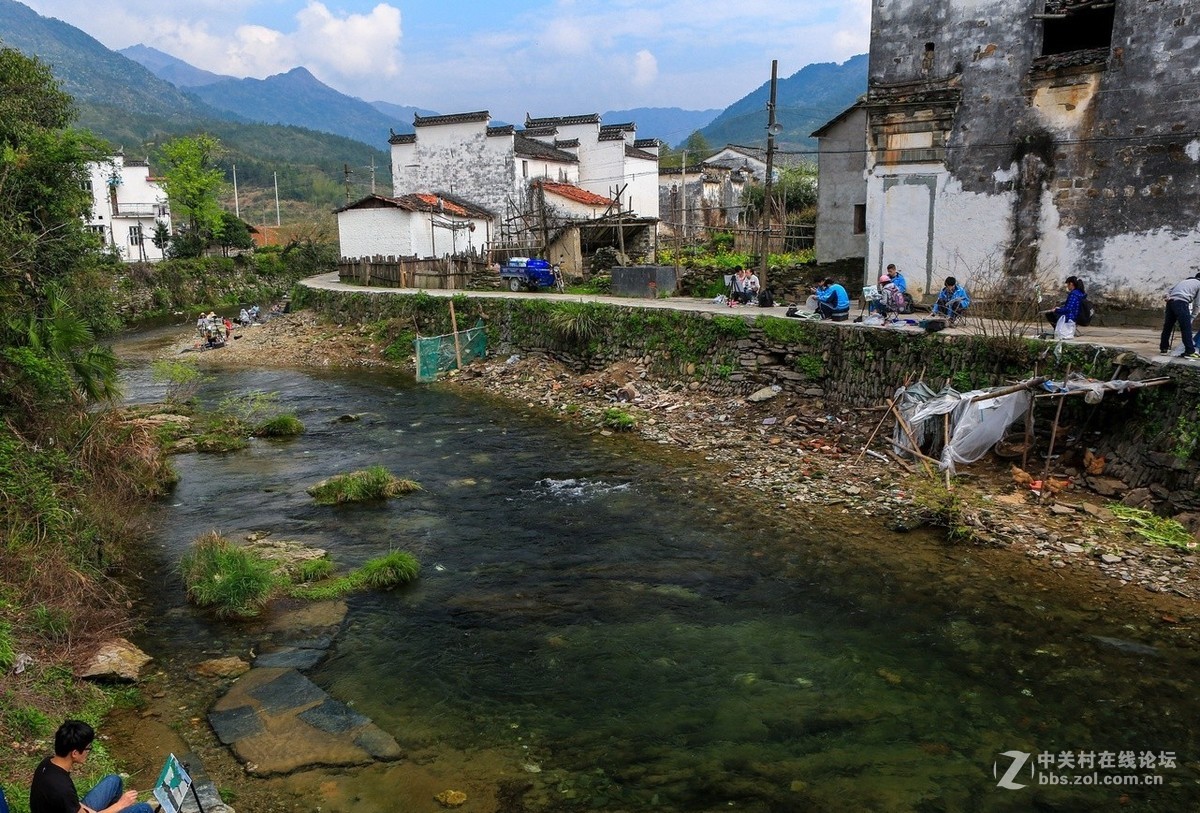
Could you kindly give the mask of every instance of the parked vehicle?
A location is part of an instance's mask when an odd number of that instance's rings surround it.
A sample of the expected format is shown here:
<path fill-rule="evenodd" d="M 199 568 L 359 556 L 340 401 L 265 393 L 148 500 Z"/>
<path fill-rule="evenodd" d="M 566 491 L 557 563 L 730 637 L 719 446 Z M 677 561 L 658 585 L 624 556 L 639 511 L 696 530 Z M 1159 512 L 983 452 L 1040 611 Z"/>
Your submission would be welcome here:
<path fill-rule="evenodd" d="M 500 274 L 510 291 L 518 292 L 523 289 L 534 290 L 541 288 L 561 288 L 561 275 L 546 259 L 517 257 L 507 260 L 501 267 Z"/>

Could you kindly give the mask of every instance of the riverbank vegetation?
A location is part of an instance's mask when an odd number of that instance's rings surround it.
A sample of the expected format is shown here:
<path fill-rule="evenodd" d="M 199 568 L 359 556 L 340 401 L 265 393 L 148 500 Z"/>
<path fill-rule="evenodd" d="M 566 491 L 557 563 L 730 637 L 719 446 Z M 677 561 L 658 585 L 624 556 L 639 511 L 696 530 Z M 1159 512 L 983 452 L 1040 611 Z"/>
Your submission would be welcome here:
<path fill-rule="evenodd" d="M 34 764 L 49 752 L 48 739 L 65 717 L 83 719 L 102 730 L 105 713 L 115 705 L 139 702 L 136 688 L 105 688 L 75 678 L 76 671 L 104 640 L 134 632 L 146 569 L 144 506 L 168 493 L 177 478 L 163 451 L 164 424 L 118 409 L 118 362 L 104 341 L 129 322 L 155 315 L 176 316 L 195 308 L 274 300 L 286 294 L 296 279 L 331 268 L 337 252 L 317 233 L 295 235 L 286 245 L 233 258 L 201 258 L 143 265 L 121 263 L 84 225 L 92 204 L 87 163 L 105 159 L 110 148 L 88 133 L 72 128 L 75 107 L 43 63 L 14 49 L 0 48 L 0 540 L 0 743 L 0 780 L 16 813 L 28 811 L 25 793 Z M 303 431 L 294 417 L 271 414 L 237 432 L 273 437 Z M 195 396 L 203 377 L 194 370 L 173 382 L 173 400 L 183 403 Z M 79 782 L 115 767 L 100 739 Z"/>
<path fill-rule="evenodd" d="M 71 99 L 61 92 L 44 65 L 11 49 L 0 49 L 0 315 L 0 539 L 0 614 L 5 619 L 0 644 L 4 677 L 0 690 L 0 783 L 11 788 L 26 788 L 32 767 L 47 749 L 45 740 L 68 715 L 99 724 L 107 709 L 130 696 L 74 680 L 74 670 L 100 640 L 128 632 L 139 589 L 132 560 L 143 534 L 139 508 L 169 489 L 173 475 L 150 429 L 125 422 L 105 407 L 117 397 L 117 362 L 97 339 L 118 326 L 97 281 L 109 278 L 116 269 L 84 227 L 83 217 L 92 203 L 85 189 L 87 161 L 99 157 L 101 145 L 88 135 L 68 128 L 73 114 Z M 26 809 L 18 790 L 14 810 Z"/>
<path fill-rule="evenodd" d="M 420 564 L 411 553 L 396 550 L 370 560 L 348 573 L 330 579 L 334 564 L 324 555 L 291 561 L 266 555 L 261 550 L 235 544 L 215 531 L 196 539 L 180 566 L 189 601 L 200 607 L 212 610 L 217 617 L 240 619 L 255 617 L 274 600 L 285 596 L 309 600 L 329 600 L 367 589 L 388 589 L 411 582 L 419 576 Z"/>

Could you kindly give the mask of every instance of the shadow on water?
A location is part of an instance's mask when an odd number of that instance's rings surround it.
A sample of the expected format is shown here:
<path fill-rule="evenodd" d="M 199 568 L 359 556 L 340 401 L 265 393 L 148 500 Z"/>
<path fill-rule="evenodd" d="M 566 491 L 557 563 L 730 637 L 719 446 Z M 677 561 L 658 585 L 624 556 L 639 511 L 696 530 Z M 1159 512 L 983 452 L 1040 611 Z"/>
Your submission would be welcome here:
<path fill-rule="evenodd" d="M 424 564 L 420 582 L 405 590 L 357 596 L 329 658 L 309 675 L 328 692 L 372 718 L 411 752 L 436 761 L 440 748 L 490 754 L 489 770 L 533 783 L 524 803 L 530 810 L 1031 810 L 1196 810 L 1194 652 L 1157 641 L 1155 632 L 1108 617 L 1092 592 L 1053 589 L 995 551 L 947 547 L 929 534 L 892 535 L 877 520 L 831 509 L 772 526 L 754 509 L 763 496 L 718 489 L 690 459 L 631 441 L 592 438 L 491 401 L 416 386 L 392 375 L 226 372 L 203 393 L 210 400 L 249 390 L 271 391 L 309 427 L 306 436 L 287 442 L 256 442 L 239 454 L 179 456 L 180 485 L 161 515 L 159 537 L 169 567 L 196 536 L 214 528 L 234 538 L 256 530 L 325 547 L 342 569 L 394 548 L 412 550 Z M 314 507 L 303 488 L 324 477 L 373 463 L 422 482 L 425 491 L 387 504 L 342 508 Z M 183 608 L 179 582 L 168 579 L 155 646 L 169 652 L 199 639 L 236 644 L 238 634 Z M 1072 783 L 1094 771 L 1058 766 L 1061 751 L 1115 760 L 1089 785 L 1041 785 L 1027 773 L 1041 754 L 1054 753 L 1054 772 Z M 996 785 L 1012 760 L 1003 751 L 1033 754 L 1014 791 Z M 377 774 L 328 776 L 370 799 Z M 160 397 L 143 372 L 130 371 L 131 401 Z M 1099 785 L 1125 774 L 1162 779 L 1155 787 Z M 387 810 L 361 801 L 344 809 Z M 1161 765 L 1163 752 L 1175 754 L 1175 768 Z M 1142 767 L 1121 766 L 1134 753 Z"/>

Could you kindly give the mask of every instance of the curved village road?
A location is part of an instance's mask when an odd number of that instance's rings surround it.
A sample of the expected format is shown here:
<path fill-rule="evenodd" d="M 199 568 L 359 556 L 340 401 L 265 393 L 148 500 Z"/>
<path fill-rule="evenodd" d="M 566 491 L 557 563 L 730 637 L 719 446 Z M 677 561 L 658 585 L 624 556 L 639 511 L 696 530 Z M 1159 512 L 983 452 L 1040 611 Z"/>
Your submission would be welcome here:
<path fill-rule="evenodd" d="M 707 300 L 683 297 L 648 299 L 613 296 L 557 293 L 397 288 L 342 283 L 335 271 L 301 280 L 300 284 L 311 288 L 373 294 L 414 294 L 422 290 L 430 296 L 450 297 L 459 294 L 482 298 L 534 298 L 566 302 L 593 302 L 626 307 L 734 314 L 750 318 L 761 314 L 784 317 L 787 305 L 765 308 L 745 305 L 732 307 Z M 1200 366 L 1200 361 L 1163 356 L 1158 351 L 1159 330 L 1151 328 L 1129 327 L 1104 327 L 1095 325 L 1080 329 L 1074 343 L 1130 350 L 1153 362 Z M 945 330 L 946 334 L 969 335 L 979 333 L 997 334 L 997 330 L 986 331 L 973 319 L 966 319 L 962 325 Z M 848 329 L 881 329 L 920 332 L 916 326 L 866 326 L 851 322 L 833 323 Z M 1032 325 L 1025 334 L 1033 338 L 1046 325 Z"/>

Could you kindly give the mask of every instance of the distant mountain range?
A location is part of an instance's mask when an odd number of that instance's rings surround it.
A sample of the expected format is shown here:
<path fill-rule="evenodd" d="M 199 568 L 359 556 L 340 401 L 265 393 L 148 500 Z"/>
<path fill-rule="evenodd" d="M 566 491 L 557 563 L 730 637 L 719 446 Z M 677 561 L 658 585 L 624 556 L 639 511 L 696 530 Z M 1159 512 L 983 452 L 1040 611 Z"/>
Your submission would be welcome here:
<path fill-rule="evenodd" d="M 15 0 L 0 0 L 0 43 L 41 58 L 76 101 L 80 125 L 135 155 L 150 156 L 165 139 L 205 130 L 218 136 L 227 148 L 226 163 L 236 163 L 242 185 L 273 184 L 278 175 L 281 196 L 328 205 L 344 201 L 347 194 L 361 194 L 371 165 L 383 171 L 376 186 L 389 189 L 387 139 L 391 131 L 412 132 L 413 115 L 435 115 L 435 111 L 381 101 L 367 102 L 331 89 L 302 67 L 264 79 L 240 79 L 205 71 L 145 44 L 114 53 L 86 33 L 59 20 L 42 16 Z M 775 142 L 783 149 L 807 150 L 816 147 L 809 134 L 854 102 L 867 86 L 867 56 L 859 55 L 841 64 L 828 63 L 809 65 L 778 83 L 777 117 L 784 130 Z M 764 147 L 769 82 L 722 111 L 673 108 L 638 108 L 603 112 L 605 123 L 635 122 L 639 138 L 656 138 L 677 146 L 698 130 L 714 149 L 728 143 Z M 352 168 L 348 182 L 344 167 Z"/>
<path fill-rule="evenodd" d="M 868 71 L 868 55 L 862 53 L 842 63 L 816 63 L 806 66 L 789 77 L 778 80 L 776 91 L 776 119 L 782 129 L 776 140 L 777 148 L 816 151 L 816 140 L 810 137 L 811 133 L 849 107 L 867 91 Z M 699 131 L 714 148 L 726 144 L 766 147 L 767 107 L 770 97 L 770 80 L 730 106 Z"/>

